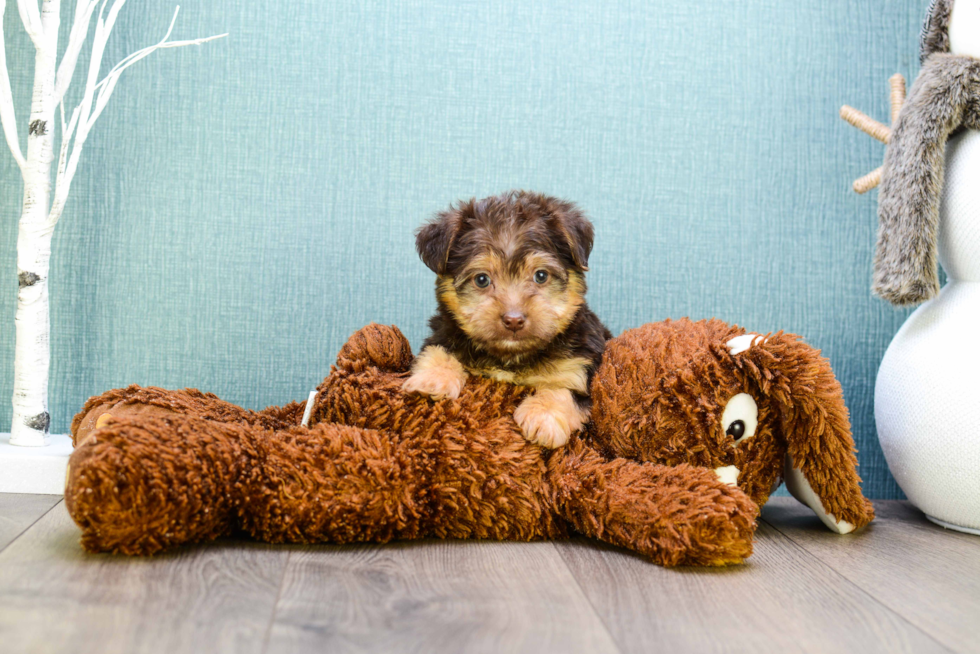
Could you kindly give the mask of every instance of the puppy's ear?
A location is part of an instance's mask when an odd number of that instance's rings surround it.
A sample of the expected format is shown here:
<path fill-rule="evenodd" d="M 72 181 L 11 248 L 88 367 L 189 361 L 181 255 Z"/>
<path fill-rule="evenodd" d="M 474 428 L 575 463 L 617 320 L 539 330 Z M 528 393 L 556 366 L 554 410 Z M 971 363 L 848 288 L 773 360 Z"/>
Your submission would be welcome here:
<path fill-rule="evenodd" d="M 552 198 L 543 198 L 543 207 L 547 216 L 547 223 L 550 229 L 565 242 L 570 250 L 569 254 L 577 271 L 582 272 L 588 271 L 588 261 L 593 245 L 594 232 L 592 224 L 574 204 Z"/>
<path fill-rule="evenodd" d="M 416 233 L 416 248 L 422 262 L 436 274 L 442 275 L 447 273 L 449 254 L 454 241 L 463 224 L 465 214 L 472 211 L 473 200 L 456 208 L 451 207 L 449 210 L 438 213 L 435 218 L 418 229 Z"/>

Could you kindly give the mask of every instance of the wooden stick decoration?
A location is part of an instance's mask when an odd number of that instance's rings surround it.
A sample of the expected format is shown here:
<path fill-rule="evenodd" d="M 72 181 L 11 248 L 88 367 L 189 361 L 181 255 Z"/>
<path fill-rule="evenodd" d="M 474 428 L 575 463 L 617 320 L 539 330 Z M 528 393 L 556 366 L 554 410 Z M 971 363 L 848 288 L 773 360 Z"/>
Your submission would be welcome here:
<path fill-rule="evenodd" d="M 843 105 L 840 110 L 840 116 L 847 122 L 885 144 L 889 143 L 891 132 L 891 128 L 873 119 L 862 112 L 847 105 Z M 906 99 L 906 79 L 900 74 L 895 74 L 890 79 L 891 124 L 894 125 L 897 120 L 900 110 Z M 881 182 L 882 168 L 880 167 L 853 182 L 853 190 L 859 194 L 863 194 L 878 186 Z"/>

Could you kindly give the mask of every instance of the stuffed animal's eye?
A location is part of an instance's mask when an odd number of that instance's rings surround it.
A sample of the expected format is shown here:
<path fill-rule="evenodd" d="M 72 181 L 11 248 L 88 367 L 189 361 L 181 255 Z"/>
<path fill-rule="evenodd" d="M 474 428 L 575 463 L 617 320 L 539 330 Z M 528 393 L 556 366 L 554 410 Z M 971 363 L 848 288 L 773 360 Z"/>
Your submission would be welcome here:
<path fill-rule="evenodd" d="M 538 284 L 544 284 L 549 278 L 549 273 L 544 270 L 537 270 L 534 275 L 534 281 Z"/>
<path fill-rule="evenodd" d="M 485 288 L 489 286 L 491 281 L 489 276 L 481 273 L 474 277 L 474 281 L 475 285 L 479 288 Z"/>
<path fill-rule="evenodd" d="M 723 412 L 722 419 L 722 427 L 727 435 L 732 438 L 736 444 L 745 439 L 755 435 L 758 422 L 758 408 L 753 398 L 745 393 L 739 393 L 729 400 Z"/>

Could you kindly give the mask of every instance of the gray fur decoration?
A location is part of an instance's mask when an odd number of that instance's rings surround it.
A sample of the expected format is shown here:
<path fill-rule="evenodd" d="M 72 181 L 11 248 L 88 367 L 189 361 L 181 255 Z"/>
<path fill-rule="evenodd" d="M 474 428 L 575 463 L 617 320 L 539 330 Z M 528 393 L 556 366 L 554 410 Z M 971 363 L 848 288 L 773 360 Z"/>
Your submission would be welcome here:
<path fill-rule="evenodd" d="M 960 128 L 980 130 L 980 59 L 937 52 L 926 59 L 893 128 L 886 152 L 879 196 L 879 229 L 874 265 L 873 292 L 893 304 L 901 306 L 918 304 L 935 296 L 939 290 L 937 259 L 937 232 L 944 179 L 945 153 L 948 137 Z M 938 0 L 934 5 L 940 13 L 952 6 L 952 0 Z"/>
<path fill-rule="evenodd" d="M 920 63 L 924 62 L 929 56 L 937 52 L 948 53 L 950 48 L 949 44 L 948 27 L 953 5 L 953 0 L 932 0 L 928 12 L 927 17 L 920 34 Z"/>

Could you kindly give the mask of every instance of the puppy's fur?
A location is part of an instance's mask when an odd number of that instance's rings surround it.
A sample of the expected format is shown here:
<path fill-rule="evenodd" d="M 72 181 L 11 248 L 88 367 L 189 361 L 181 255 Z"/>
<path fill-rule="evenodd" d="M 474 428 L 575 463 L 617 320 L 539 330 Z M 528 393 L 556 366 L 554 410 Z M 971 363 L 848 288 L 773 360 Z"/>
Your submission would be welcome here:
<path fill-rule="evenodd" d="M 547 447 L 559 447 L 589 419 L 589 384 L 611 334 L 587 306 L 585 277 L 593 241 L 593 226 L 573 204 L 552 197 L 520 191 L 466 202 L 441 213 L 418 231 L 416 245 L 422 261 L 436 273 L 437 313 L 430 319 L 431 335 L 426 341 L 403 390 L 456 399 L 470 374 L 535 388 L 513 414 L 528 439 Z"/>

